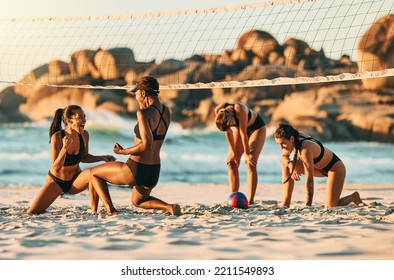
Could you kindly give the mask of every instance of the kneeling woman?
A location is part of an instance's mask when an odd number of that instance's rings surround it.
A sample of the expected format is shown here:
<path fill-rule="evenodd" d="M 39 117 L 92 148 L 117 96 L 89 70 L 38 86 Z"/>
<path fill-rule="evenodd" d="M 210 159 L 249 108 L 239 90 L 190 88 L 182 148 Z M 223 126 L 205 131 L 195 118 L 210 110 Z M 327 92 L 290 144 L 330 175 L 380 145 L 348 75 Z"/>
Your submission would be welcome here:
<path fill-rule="evenodd" d="M 170 204 L 150 195 L 158 183 L 161 165 L 160 152 L 171 121 L 171 113 L 170 109 L 160 102 L 158 95 L 159 93 L 159 83 L 154 77 L 148 76 L 144 76 L 138 80 L 136 87 L 131 92 L 135 97 L 141 109 L 137 111 L 137 123 L 134 129 L 135 134 L 134 145 L 128 148 L 124 148 L 120 145 L 116 143 L 114 147 L 114 153 L 122 155 L 130 155 L 126 163 L 117 161 L 96 166 L 91 170 L 90 190 L 95 190 L 103 202 L 109 215 L 118 213 L 112 202 L 108 188 L 107 182 L 118 185 L 126 185 L 133 186 L 131 199 L 133 204 L 138 207 L 145 209 L 152 209 L 163 210 L 177 216 L 181 215 L 181 207 L 177 204 Z M 98 200 L 92 198 L 92 211 L 96 211 L 98 206 Z"/>
<path fill-rule="evenodd" d="M 80 162 L 91 163 L 101 161 L 115 161 L 114 157 L 110 155 L 95 156 L 88 153 L 89 133 L 84 129 L 86 121 L 85 114 L 79 105 L 70 105 L 63 109 L 60 108 L 56 110 L 49 132 L 50 140 L 52 165 L 46 178 L 45 182 L 28 210 L 28 214 L 41 214 L 55 201 L 57 197 L 64 193 L 75 194 L 79 193 L 88 188 L 90 176 L 90 168 L 82 171 L 79 165 Z M 62 128 L 62 121 L 66 126 L 64 130 Z"/>
<path fill-rule="evenodd" d="M 280 124 L 275 133 L 275 140 L 282 150 L 282 164 L 283 198 L 283 205 L 289 207 L 294 186 L 294 181 L 300 181 L 300 174 L 305 174 L 306 204 L 308 207 L 312 204 L 314 189 L 314 176 L 319 177 L 328 177 L 327 181 L 325 207 L 332 207 L 348 205 L 353 202 L 357 205 L 362 203 L 358 192 L 355 192 L 345 197 L 340 198 L 343 187 L 346 174 L 346 169 L 343 163 L 332 151 L 325 147 L 317 140 L 295 129 L 291 125 L 285 124 Z M 290 155 L 294 150 L 294 158 L 290 161 Z"/>

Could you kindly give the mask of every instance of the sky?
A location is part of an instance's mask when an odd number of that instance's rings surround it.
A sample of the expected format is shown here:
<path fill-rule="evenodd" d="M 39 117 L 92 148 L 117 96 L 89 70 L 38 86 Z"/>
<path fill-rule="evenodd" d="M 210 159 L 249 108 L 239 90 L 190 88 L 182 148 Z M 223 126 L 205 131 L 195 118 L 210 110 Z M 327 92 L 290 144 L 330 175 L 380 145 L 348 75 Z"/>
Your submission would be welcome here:
<path fill-rule="evenodd" d="M 126 0 L 67 0 L 63 1 L 55 0 L 0 0 L 0 19 L 29 19 L 36 18 L 93 16 L 124 15 L 199 9 L 247 4 L 268 1 L 238 0 Z M 0 47 L 0 81 L 14 81 L 19 79 L 23 75 L 40 64 L 46 63 L 51 59 L 61 59 L 66 60 L 70 53 L 74 51 L 67 47 L 78 48 L 76 41 L 63 43 L 69 38 L 64 37 L 57 47 L 65 50 L 61 53 L 46 46 L 55 44 L 59 38 L 53 38 L 57 35 L 48 35 L 49 31 L 35 36 L 25 25 L 21 31 L 15 28 L 15 24 L 9 28 L 5 22 L 0 28 L 4 31 L 0 35 L 3 44 Z M 93 43 L 87 43 L 80 48 L 96 49 L 99 47 L 104 48 L 109 47 L 115 40 L 109 42 L 105 42 L 98 46 Z M 139 55 L 138 59 L 146 61 L 153 58 Z M 78 35 L 82 28 L 74 28 L 72 32 Z M 38 28 L 34 27 L 34 32 L 41 32 L 42 28 L 39 24 Z M 3 34 L 8 30 L 12 30 L 9 34 Z M 108 34 L 115 34 L 116 32 L 109 31 Z M 38 24 L 28 23 L 32 26 L 36 26 Z M 40 43 L 42 48 L 38 49 Z M 135 46 L 129 46 L 134 49 Z M 135 55 L 138 56 L 137 50 Z M 82 23 L 86 26 L 86 22 Z"/>
<path fill-rule="evenodd" d="M 200 9 L 201 8 L 225 6 L 247 4 L 268 1 L 238 0 L 66 0 L 62 1 L 58 0 L 0 0 L 1 5 L 0 14 L 0 18 L 27 17 L 73 16 L 92 16 L 126 14 L 154 12 L 160 12 L 178 10 Z"/>
<path fill-rule="evenodd" d="M 54 59 L 69 61 L 72 52 L 83 49 L 106 49 L 122 46 L 132 48 L 137 61 L 146 62 L 156 59 L 156 62 L 173 58 L 183 60 L 189 58 L 194 54 L 219 54 L 226 50 L 235 49 L 237 40 L 242 33 L 254 29 L 266 31 L 275 37 L 279 44 L 284 44 L 285 40 L 292 37 L 306 41 L 315 51 L 323 48 L 327 57 L 338 59 L 345 54 L 350 56 L 352 60 L 357 60 L 357 42 L 373 21 L 385 14 L 394 12 L 394 0 L 316 0 L 294 5 L 276 5 L 260 9 L 248 9 L 216 14 L 208 13 L 190 14 L 186 16 L 156 17 L 145 19 L 109 20 L 101 18 L 100 20 L 44 21 L 10 21 L 5 19 L 67 17 L 105 16 L 168 12 L 260 3 L 270 1 L 236 0 L 60 0 L 0 0 L 0 42 L 0 82 L 14 82 L 33 69 Z"/>

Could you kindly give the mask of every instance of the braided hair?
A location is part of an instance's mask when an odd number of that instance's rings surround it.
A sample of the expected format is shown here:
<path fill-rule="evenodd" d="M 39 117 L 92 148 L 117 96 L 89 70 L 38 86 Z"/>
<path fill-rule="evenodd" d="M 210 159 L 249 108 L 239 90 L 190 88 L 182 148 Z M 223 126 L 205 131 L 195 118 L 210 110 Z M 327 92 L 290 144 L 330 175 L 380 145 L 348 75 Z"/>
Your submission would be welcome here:
<path fill-rule="evenodd" d="M 278 127 L 274 134 L 275 138 L 283 138 L 289 140 L 290 140 L 291 136 L 293 136 L 294 137 L 295 151 L 293 158 L 291 161 L 294 163 L 291 171 L 289 177 L 281 184 L 284 184 L 288 182 L 294 172 L 298 158 L 298 152 L 300 148 L 301 144 L 299 140 L 299 135 L 300 135 L 299 131 L 291 126 L 292 125 L 281 123 Z"/>

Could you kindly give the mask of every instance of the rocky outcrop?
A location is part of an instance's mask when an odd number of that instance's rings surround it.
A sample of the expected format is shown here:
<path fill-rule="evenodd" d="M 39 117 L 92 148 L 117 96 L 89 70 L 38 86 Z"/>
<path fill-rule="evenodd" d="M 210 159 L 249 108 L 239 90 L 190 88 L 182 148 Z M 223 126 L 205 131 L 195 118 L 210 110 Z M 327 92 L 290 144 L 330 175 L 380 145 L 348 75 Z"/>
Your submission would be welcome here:
<path fill-rule="evenodd" d="M 338 60 L 327 58 L 323 50 L 315 50 L 305 42 L 296 38 L 290 38 L 282 45 L 269 33 L 258 30 L 252 30 L 240 35 L 236 49 L 224 51 L 220 54 L 197 54 L 185 60 L 168 59 L 159 63 L 155 61 L 143 62 L 136 61 L 132 49 L 120 48 L 91 50 L 85 49 L 72 53 L 69 62 L 54 60 L 38 67 L 25 75 L 17 84 L 2 91 L 0 95 L 0 122 L 37 121 L 46 118 L 51 118 L 56 108 L 75 103 L 86 109 L 101 109 L 132 116 L 139 108 L 134 98 L 121 89 L 110 89 L 105 86 L 115 86 L 134 85 L 137 79 L 145 74 L 157 77 L 161 85 L 202 83 L 266 79 L 270 80 L 281 77 L 311 77 L 319 75 L 333 75 L 343 73 L 356 73 L 359 66 L 362 71 L 383 69 L 394 65 L 394 55 L 392 37 L 394 27 L 392 14 L 377 21 L 360 41 L 358 47 L 359 57 L 373 59 L 374 65 L 367 61 L 357 63 L 350 60 L 349 56 L 345 54 Z M 246 104 L 261 114 L 268 125 L 276 125 L 280 122 L 285 121 L 322 139 L 336 141 L 360 140 L 394 142 L 394 85 L 391 78 L 382 78 L 352 82 L 282 85 L 271 86 L 177 90 L 173 89 L 160 90 L 161 100 L 169 106 L 173 113 L 173 120 L 185 127 L 205 126 L 214 123 L 214 107 L 221 102 L 233 102 L 238 101 Z M 99 86 L 105 89 L 95 89 L 89 86 Z M 46 84 L 54 85 L 49 88 Z"/>
<path fill-rule="evenodd" d="M 116 80 L 125 77 L 125 74 L 134 67 L 135 63 L 134 55 L 131 49 L 127 48 L 114 48 L 107 50 L 98 50 L 94 57 L 94 64 L 99 73 L 99 77 L 105 80 Z"/>
<path fill-rule="evenodd" d="M 271 117 L 271 124 L 276 124 L 283 121 L 290 123 L 304 131 L 308 131 L 311 134 L 325 140 L 336 140 L 340 141 L 361 140 L 388 142 L 394 142 L 394 90 L 378 91 L 365 91 L 360 84 L 338 84 L 304 91 L 294 92 L 290 95 L 286 96 L 282 102 L 276 107 Z"/>
<path fill-rule="evenodd" d="M 360 38 L 357 49 L 358 61 L 358 66 L 362 72 L 367 71 L 376 71 L 390 68 L 394 68 L 394 14 L 390 14 L 377 19 L 372 25 Z M 365 89 L 370 90 L 379 90 L 388 87 L 394 87 L 394 77 L 385 77 L 383 78 L 364 79 L 362 82 Z"/>

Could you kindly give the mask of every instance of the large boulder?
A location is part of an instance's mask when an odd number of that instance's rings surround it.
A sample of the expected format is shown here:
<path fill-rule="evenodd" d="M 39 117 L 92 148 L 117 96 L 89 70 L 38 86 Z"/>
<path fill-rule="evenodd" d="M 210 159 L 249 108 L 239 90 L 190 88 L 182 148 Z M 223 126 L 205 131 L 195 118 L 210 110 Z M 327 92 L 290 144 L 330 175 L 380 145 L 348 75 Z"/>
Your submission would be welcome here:
<path fill-rule="evenodd" d="M 242 49 L 247 51 L 251 51 L 256 57 L 260 58 L 263 64 L 267 63 L 270 53 L 275 52 L 280 52 L 280 46 L 276 39 L 270 34 L 264 31 L 260 30 L 251 30 L 244 33 L 238 38 L 237 45 L 238 49 Z"/>
<path fill-rule="evenodd" d="M 394 104 L 394 95 L 390 92 L 382 92 L 362 91 L 359 85 L 353 84 L 338 83 L 333 85 L 301 92 L 294 92 L 286 97 L 274 110 L 272 116 L 272 123 L 278 123 L 284 121 L 288 122 L 298 127 L 309 127 L 310 133 L 320 135 L 321 139 L 334 141 L 343 140 L 360 140 L 389 142 L 394 140 L 394 107 L 390 104 Z"/>
<path fill-rule="evenodd" d="M 42 84 L 42 80 L 46 81 L 43 83 L 47 83 L 47 80 L 41 78 L 44 77 L 48 77 L 49 75 L 49 69 L 48 64 L 44 64 L 32 70 L 22 77 L 14 87 L 14 91 L 18 94 L 27 98 L 31 95 L 31 90 L 35 91 L 34 90 L 36 85 L 38 84 Z"/>
<path fill-rule="evenodd" d="M 14 91 L 13 87 L 8 87 L 0 92 L 0 123 L 15 122 L 25 122 L 30 120 L 26 115 L 22 114 L 19 110 L 20 105 L 24 103 L 26 99 L 22 96 L 18 94 Z"/>
<path fill-rule="evenodd" d="M 63 75 L 69 75 L 71 74 L 70 65 L 69 63 L 59 60 L 51 60 L 48 64 L 48 71 L 50 76 L 54 76 L 57 77 Z"/>
<path fill-rule="evenodd" d="M 38 99 L 32 102 L 21 104 L 20 108 L 20 112 L 29 117 L 33 121 L 40 121 L 47 118 L 51 118 L 56 109 L 65 107 L 72 104 L 77 104 L 81 106 L 85 109 L 92 109 L 96 108 L 97 97 L 89 90 L 77 88 L 62 88 L 55 91 L 48 95 L 44 98 Z"/>
<path fill-rule="evenodd" d="M 285 65 L 288 67 L 298 68 L 298 65 L 305 57 L 310 51 L 311 49 L 309 45 L 305 42 L 301 40 L 299 40 L 295 38 L 290 38 L 285 41 L 283 48 L 283 55 L 285 59 Z"/>
<path fill-rule="evenodd" d="M 306 70 L 309 71 L 313 71 L 313 74 L 324 75 L 326 70 L 330 68 L 329 59 L 325 55 L 323 49 L 317 51 L 313 49 L 304 41 L 294 38 L 290 38 L 285 41 L 283 48 L 284 64 L 289 67 Z"/>
<path fill-rule="evenodd" d="M 166 75 L 176 72 L 180 71 L 186 67 L 186 63 L 184 61 L 173 59 L 167 59 L 158 64 L 153 64 L 148 68 L 145 70 L 145 74 L 143 75 L 150 75 L 154 77 Z"/>
<path fill-rule="evenodd" d="M 394 14 L 390 14 L 377 19 L 372 25 L 361 37 L 358 43 L 357 50 L 357 61 L 360 72 L 371 71 L 378 71 L 394 67 Z M 378 90 L 387 87 L 394 88 L 394 77 L 384 77 L 382 78 L 373 78 L 363 79 L 362 83 L 365 89 L 370 90 Z"/>
<path fill-rule="evenodd" d="M 94 63 L 94 58 L 96 54 L 97 51 L 85 49 L 83 49 L 73 53 L 71 56 L 70 68 L 71 72 L 72 75 L 77 77 L 82 76 L 91 76 L 94 78 L 98 78 L 100 77 L 100 73 L 96 67 Z"/>
<path fill-rule="evenodd" d="M 128 48 L 114 48 L 106 50 L 98 50 L 94 57 L 94 64 L 99 73 L 101 78 L 105 80 L 115 80 L 125 76 L 127 72 L 133 68 L 136 63 L 133 51 Z"/>
<path fill-rule="evenodd" d="M 248 103 L 252 104 L 260 101 L 266 99 L 283 99 L 285 95 L 289 94 L 291 91 L 291 85 L 278 85 L 276 86 L 269 86 L 247 87 L 236 87 L 231 89 L 231 93 L 232 97 L 239 101 L 243 103 Z M 286 67 L 278 65 L 260 65 L 258 66 L 248 66 L 239 74 L 234 78 L 238 81 L 257 80 L 263 80 L 265 79 L 270 80 L 281 77 L 294 77 L 295 71 Z"/>

